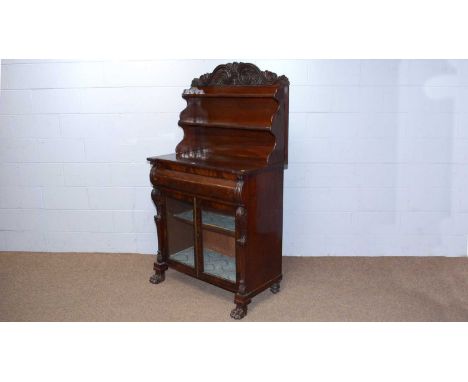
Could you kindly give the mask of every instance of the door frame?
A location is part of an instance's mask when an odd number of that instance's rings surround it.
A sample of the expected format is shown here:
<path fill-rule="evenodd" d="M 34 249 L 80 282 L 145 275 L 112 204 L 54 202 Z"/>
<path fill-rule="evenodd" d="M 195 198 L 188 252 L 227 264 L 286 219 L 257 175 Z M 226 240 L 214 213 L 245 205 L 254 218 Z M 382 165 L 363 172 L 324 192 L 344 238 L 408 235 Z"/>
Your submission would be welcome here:
<path fill-rule="evenodd" d="M 168 224 L 167 219 L 168 208 L 167 207 L 167 198 L 173 199 L 175 200 L 184 202 L 192 205 L 192 211 L 194 211 L 194 218 L 195 216 L 195 197 L 189 194 L 165 188 L 161 188 L 162 195 L 164 199 L 165 209 L 165 216 L 163 216 L 163 223 L 165 227 L 166 233 L 164 240 L 164 246 L 167 254 L 166 257 L 166 261 L 169 266 L 181 272 L 197 278 L 197 233 L 196 222 L 194 219 L 192 222 L 193 237 L 194 247 L 194 268 L 176 261 L 170 258 L 168 238 L 170 234 L 167 224 Z"/>
<path fill-rule="evenodd" d="M 234 254 L 236 266 L 236 281 L 234 282 L 204 272 L 203 267 L 203 248 L 202 225 L 202 211 L 205 209 L 213 211 L 232 215 L 236 220 L 236 206 L 235 204 L 218 201 L 214 201 L 210 199 L 206 199 L 202 197 L 196 197 L 197 211 L 197 221 L 199 236 L 199 246 L 198 251 L 200 265 L 198 278 L 231 291 L 237 291 L 240 275 L 240 262 L 237 249 L 237 245 L 234 246 Z M 237 227 L 236 226 L 233 239 L 236 240 L 236 231 Z"/>

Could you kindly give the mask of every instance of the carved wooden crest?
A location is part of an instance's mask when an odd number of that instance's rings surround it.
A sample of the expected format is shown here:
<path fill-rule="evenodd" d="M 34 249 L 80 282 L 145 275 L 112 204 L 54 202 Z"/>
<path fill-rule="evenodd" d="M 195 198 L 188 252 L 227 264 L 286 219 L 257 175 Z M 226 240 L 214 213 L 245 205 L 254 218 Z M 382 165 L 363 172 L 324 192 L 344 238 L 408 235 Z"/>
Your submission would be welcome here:
<path fill-rule="evenodd" d="M 264 85 L 269 85 L 280 84 L 289 85 L 289 81 L 287 77 L 283 75 L 278 77 L 277 74 L 269 71 L 262 71 L 255 65 L 250 63 L 234 62 L 217 66 L 212 73 L 207 73 L 197 78 L 193 79 L 191 86 L 193 87 L 204 86 L 250 86 L 255 85 L 259 86 Z"/>

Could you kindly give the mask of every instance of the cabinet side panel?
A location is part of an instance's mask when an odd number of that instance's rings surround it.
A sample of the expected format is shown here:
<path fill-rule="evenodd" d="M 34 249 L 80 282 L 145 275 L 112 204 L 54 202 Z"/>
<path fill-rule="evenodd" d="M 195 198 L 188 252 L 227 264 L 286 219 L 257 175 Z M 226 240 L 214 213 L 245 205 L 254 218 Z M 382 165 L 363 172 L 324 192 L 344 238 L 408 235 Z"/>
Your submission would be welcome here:
<path fill-rule="evenodd" d="M 246 261 L 246 283 L 248 292 L 253 291 L 277 277 L 281 275 L 282 269 L 282 236 L 283 214 L 283 170 L 276 168 L 259 174 L 249 179 L 248 186 L 247 216 L 248 224 L 248 232 L 247 239 L 248 251 Z"/>

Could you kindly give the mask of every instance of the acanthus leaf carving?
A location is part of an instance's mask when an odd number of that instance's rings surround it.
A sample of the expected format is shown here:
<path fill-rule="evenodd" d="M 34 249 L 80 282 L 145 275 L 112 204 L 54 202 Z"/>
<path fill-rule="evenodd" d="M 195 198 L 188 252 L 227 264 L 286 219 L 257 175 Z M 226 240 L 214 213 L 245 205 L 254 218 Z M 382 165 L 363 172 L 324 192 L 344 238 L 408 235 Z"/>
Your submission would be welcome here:
<path fill-rule="evenodd" d="M 285 75 L 279 76 L 275 73 L 268 71 L 262 71 L 255 65 L 251 63 L 234 62 L 217 66 L 212 73 L 207 73 L 197 78 L 193 79 L 191 86 L 193 87 L 206 86 L 256 86 L 280 84 L 289 85 L 289 80 Z"/>

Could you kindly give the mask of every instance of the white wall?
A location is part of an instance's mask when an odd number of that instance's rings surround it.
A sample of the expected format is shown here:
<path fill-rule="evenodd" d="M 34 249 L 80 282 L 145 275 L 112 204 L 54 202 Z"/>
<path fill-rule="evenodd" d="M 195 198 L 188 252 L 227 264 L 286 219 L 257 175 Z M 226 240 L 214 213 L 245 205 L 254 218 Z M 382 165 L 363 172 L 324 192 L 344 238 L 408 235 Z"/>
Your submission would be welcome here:
<path fill-rule="evenodd" d="M 466 256 L 468 225 L 468 61 L 347 60 L 271 61 L 251 60 L 262 68 L 290 77 L 290 163 L 285 176 L 284 225 L 284 254 L 304 256 L 337 255 L 418 255 Z M 0 250 L 128 252 L 154 253 L 157 249 L 146 157 L 173 152 L 183 132 L 177 125 L 178 113 L 186 106 L 180 95 L 194 77 L 212 70 L 220 61 L 201 60 L 108 62 L 3 60 L 1 68 L 0 121 Z"/>

